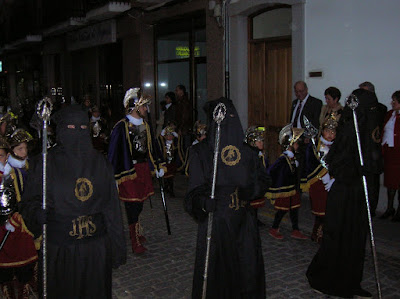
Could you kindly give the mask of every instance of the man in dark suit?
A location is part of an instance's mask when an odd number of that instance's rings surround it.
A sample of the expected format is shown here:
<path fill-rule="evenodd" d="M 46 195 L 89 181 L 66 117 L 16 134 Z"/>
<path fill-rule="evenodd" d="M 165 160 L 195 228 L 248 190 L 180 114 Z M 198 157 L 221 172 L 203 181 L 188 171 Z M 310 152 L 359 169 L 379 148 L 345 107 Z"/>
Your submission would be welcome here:
<path fill-rule="evenodd" d="M 290 121 L 294 126 L 292 127 L 305 128 L 303 116 L 305 115 L 312 124 L 318 129 L 320 124 L 319 123 L 319 118 L 321 110 L 322 105 L 322 101 L 316 98 L 309 95 L 308 90 L 307 84 L 303 81 L 297 81 L 294 86 L 294 90 L 296 97 L 292 105 Z"/>
<path fill-rule="evenodd" d="M 291 113 L 290 121 L 295 128 L 305 128 L 304 120 L 303 118 L 305 115 L 315 128 L 319 129 L 319 118 L 321 110 L 322 105 L 322 101 L 309 95 L 308 90 L 307 84 L 303 81 L 299 81 L 294 84 L 294 90 L 296 98 L 293 102 L 292 106 Z M 300 142 L 298 150 L 296 154 L 296 158 L 299 162 L 299 165 L 297 173 L 298 178 L 297 182 L 301 182 L 301 177 L 305 163 L 305 151 L 307 146 L 310 141 L 310 138 L 306 138 Z M 300 189 L 300 184 L 298 183 L 297 189 L 301 192 Z"/>

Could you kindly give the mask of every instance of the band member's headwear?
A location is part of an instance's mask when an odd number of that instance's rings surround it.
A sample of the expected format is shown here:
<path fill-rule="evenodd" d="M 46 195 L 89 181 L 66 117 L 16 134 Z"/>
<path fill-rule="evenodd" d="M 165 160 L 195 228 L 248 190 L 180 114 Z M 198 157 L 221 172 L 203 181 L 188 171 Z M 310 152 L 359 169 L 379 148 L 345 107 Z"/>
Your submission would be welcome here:
<path fill-rule="evenodd" d="M 322 125 L 322 129 L 327 129 L 335 131 L 338 125 L 338 121 L 340 116 L 338 116 L 336 112 L 332 112 Z"/>
<path fill-rule="evenodd" d="M 14 131 L 9 138 L 9 142 L 11 147 L 14 147 L 24 142 L 28 142 L 32 140 L 33 139 L 31 135 L 26 131 L 22 129 L 18 129 Z"/>
<path fill-rule="evenodd" d="M 196 137 L 201 137 L 202 135 L 206 135 L 207 131 L 207 127 L 206 124 L 201 123 L 199 120 L 195 122 L 193 132 L 195 133 Z"/>
<path fill-rule="evenodd" d="M 249 144 L 250 146 L 255 147 L 256 147 L 256 142 L 259 141 L 264 141 L 264 137 L 265 127 L 257 126 L 251 126 L 246 130 L 245 137 L 245 142 Z"/>
<path fill-rule="evenodd" d="M 304 128 L 294 128 L 291 123 L 283 127 L 279 134 L 279 143 L 286 149 L 287 149 L 291 146 L 296 142 L 297 142 L 304 132 Z"/>
<path fill-rule="evenodd" d="M 4 123 L 8 124 L 6 126 L 6 130 L 5 134 L 6 136 L 10 136 L 16 129 L 17 128 L 18 116 L 13 113 L 10 111 L 8 112 L 0 118 L 0 124 Z"/>
<path fill-rule="evenodd" d="M 151 103 L 150 98 L 150 97 L 142 95 L 141 93 L 141 89 L 139 88 L 131 88 L 126 91 L 123 102 L 124 107 L 126 110 L 127 114 L 131 113 L 133 110 L 137 111 L 140 107 L 144 105 L 148 105 Z"/>

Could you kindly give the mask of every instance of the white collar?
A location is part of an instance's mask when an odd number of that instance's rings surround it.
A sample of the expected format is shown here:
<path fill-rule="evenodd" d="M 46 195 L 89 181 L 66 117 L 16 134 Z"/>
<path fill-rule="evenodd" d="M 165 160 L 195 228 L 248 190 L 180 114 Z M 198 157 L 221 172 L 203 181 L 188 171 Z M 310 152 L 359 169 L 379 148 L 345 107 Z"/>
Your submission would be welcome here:
<path fill-rule="evenodd" d="M 193 141 L 192 145 L 198 144 L 199 142 L 197 139 Z"/>
<path fill-rule="evenodd" d="M 140 119 L 133 117 L 134 116 L 128 114 L 128 115 L 125 116 L 128 118 L 129 122 L 137 126 L 142 125 L 143 123 L 143 118 L 138 118 Z"/>
<path fill-rule="evenodd" d="M 327 141 L 321 134 L 320 138 L 321 142 L 325 145 L 329 145 L 329 146 L 333 144 L 333 141 Z"/>
<path fill-rule="evenodd" d="M 96 117 L 92 116 L 91 119 L 92 122 L 96 122 L 96 121 L 100 120 L 100 116 L 98 117 Z"/>
<path fill-rule="evenodd" d="M 11 155 L 9 155 L 8 159 L 8 163 L 9 163 L 11 167 L 20 168 L 24 168 L 26 164 L 26 160 L 28 159 L 22 160 L 17 159 Z"/>
<path fill-rule="evenodd" d="M 284 151 L 283 154 L 284 154 L 290 158 L 293 158 L 294 157 L 294 153 L 292 151 L 288 150 Z"/>
<path fill-rule="evenodd" d="M 167 104 L 165 106 L 166 110 L 167 109 L 173 104 L 171 103 Z"/>

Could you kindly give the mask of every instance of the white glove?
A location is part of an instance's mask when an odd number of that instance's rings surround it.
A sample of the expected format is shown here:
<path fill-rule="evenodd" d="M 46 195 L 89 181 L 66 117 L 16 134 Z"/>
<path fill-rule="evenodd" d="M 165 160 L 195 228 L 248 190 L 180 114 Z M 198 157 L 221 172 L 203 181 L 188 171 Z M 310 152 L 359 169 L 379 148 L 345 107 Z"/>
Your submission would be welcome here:
<path fill-rule="evenodd" d="M 321 179 L 324 185 L 325 189 L 325 190 L 329 192 L 335 180 L 334 178 L 330 178 L 330 177 L 329 173 L 328 173 L 324 175 Z"/>
<path fill-rule="evenodd" d="M 329 192 L 332 186 L 335 181 L 335 179 L 333 178 L 325 185 L 325 189 L 328 193 Z"/>
<path fill-rule="evenodd" d="M 299 167 L 299 163 L 296 159 L 295 161 L 295 164 L 297 168 Z"/>
<path fill-rule="evenodd" d="M 330 179 L 331 179 L 329 173 L 326 173 L 321 179 L 324 185 L 327 185 L 325 184 L 329 183 Z"/>
<path fill-rule="evenodd" d="M 7 221 L 5 225 L 5 228 L 9 231 L 14 232 L 15 231 L 15 227 Z"/>
<path fill-rule="evenodd" d="M 158 171 L 156 169 L 156 177 L 159 178 L 163 177 L 164 175 L 164 171 L 161 167 Z"/>

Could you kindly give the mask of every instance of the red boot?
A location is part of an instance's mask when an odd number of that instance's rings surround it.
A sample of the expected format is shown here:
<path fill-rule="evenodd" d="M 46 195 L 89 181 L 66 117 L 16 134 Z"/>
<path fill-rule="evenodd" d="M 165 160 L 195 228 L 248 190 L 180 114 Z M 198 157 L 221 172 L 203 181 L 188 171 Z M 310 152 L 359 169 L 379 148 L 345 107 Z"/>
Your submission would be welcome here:
<path fill-rule="evenodd" d="M 129 224 L 130 231 L 130 235 L 132 247 L 132 252 L 139 254 L 143 253 L 148 250 L 142 245 L 142 244 L 140 240 L 139 233 L 139 223 L 137 222 L 130 225 Z"/>

